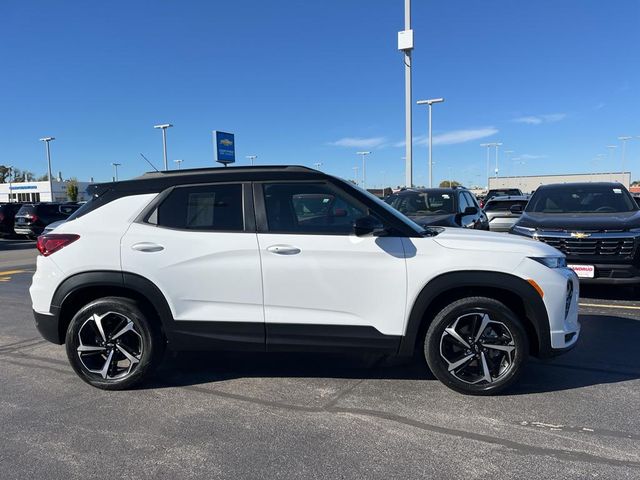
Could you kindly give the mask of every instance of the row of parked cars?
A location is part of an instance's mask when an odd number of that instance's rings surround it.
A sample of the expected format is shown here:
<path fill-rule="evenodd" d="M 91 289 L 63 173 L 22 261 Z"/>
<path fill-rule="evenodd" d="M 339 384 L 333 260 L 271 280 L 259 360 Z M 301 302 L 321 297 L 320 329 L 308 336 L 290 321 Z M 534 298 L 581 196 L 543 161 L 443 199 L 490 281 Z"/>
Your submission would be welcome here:
<path fill-rule="evenodd" d="M 605 182 L 601 183 L 571 183 L 541 186 L 529 197 L 517 189 L 491 190 L 481 202 L 468 190 L 462 187 L 429 189 L 404 189 L 385 198 L 386 202 L 424 227 L 438 226 L 461 227 L 504 232 L 527 237 L 549 244 L 565 254 L 570 266 L 584 282 L 640 285 L 640 260 L 637 253 L 640 242 L 640 197 L 633 197 L 624 186 L 618 183 Z"/>
<path fill-rule="evenodd" d="M 74 212 L 81 206 L 81 203 L 71 202 L 62 203 L 52 202 L 43 202 L 39 203 L 0 203 L 0 237 L 9 237 L 17 235 L 24 236 L 34 240 L 48 229 L 51 230 L 58 224 L 65 221 Z"/>

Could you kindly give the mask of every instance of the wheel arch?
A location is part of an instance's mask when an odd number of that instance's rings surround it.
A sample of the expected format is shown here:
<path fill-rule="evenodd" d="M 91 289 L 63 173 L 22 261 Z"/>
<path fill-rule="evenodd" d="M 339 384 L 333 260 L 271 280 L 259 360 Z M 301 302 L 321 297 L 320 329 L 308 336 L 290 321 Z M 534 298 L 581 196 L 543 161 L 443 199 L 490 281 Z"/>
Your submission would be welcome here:
<path fill-rule="evenodd" d="M 399 354 L 403 356 L 413 355 L 418 341 L 423 336 L 435 315 L 447 305 L 456 300 L 470 296 L 486 296 L 500 301 L 512 310 L 522 321 L 529 340 L 531 355 L 545 357 L 550 354 L 550 327 L 546 308 L 542 299 L 534 287 L 525 280 L 514 275 L 499 272 L 485 271 L 458 271 L 443 274 L 429 281 L 423 288 L 412 305 L 404 335 L 399 348 Z"/>
<path fill-rule="evenodd" d="M 58 319 L 58 344 L 64 343 L 66 332 L 72 318 L 80 308 L 95 299 L 111 296 L 118 296 L 136 300 L 151 317 L 156 319 L 164 335 L 171 331 L 173 317 L 166 298 L 154 283 L 143 277 L 132 273 L 117 271 L 93 271 L 84 272 L 68 277 L 58 286 L 52 298 L 51 311 Z"/>

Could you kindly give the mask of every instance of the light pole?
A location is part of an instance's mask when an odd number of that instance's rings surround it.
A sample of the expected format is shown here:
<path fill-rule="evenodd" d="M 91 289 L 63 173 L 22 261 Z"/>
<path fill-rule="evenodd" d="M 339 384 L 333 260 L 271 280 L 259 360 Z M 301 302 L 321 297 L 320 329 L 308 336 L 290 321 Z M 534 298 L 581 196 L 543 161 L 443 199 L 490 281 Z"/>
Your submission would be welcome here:
<path fill-rule="evenodd" d="M 183 161 L 182 159 L 176 159 L 175 161 L 174 159 L 174 164 L 175 162 L 178 166 L 178 170 L 181 170 L 181 165 Z"/>
<path fill-rule="evenodd" d="M 254 162 L 256 158 L 257 160 L 257 155 L 249 155 L 245 157 L 250 160 L 252 166 L 254 166 Z"/>
<path fill-rule="evenodd" d="M 357 186 L 359 182 L 358 179 L 358 171 L 359 167 L 358 166 L 354 166 L 353 168 L 354 172 L 354 182 Z"/>
<path fill-rule="evenodd" d="M 486 188 L 488 189 L 490 172 L 490 166 L 489 168 L 490 160 L 490 149 L 492 145 L 491 143 L 486 143 L 479 145 L 482 147 L 486 147 L 486 154 L 487 152 L 486 159 L 486 180 L 487 180 L 486 184 Z"/>
<path fill-rule="evenodd" d="M 312 165 L 318 170 L 320 170 L 322 165 L 323 165 L 322 162 L 317 162 Z"/>
<path fill-rule="evenodd" d="M 12 173 L 12 166 L 8 166 L 8 180 L 9 185 L 8 198 L 8 203 L 12 203 L 12 197 L 11 199 L 12 192 L 11 194 L 12 186 L 12 181 L 11 177 Z"/>
<path fill-rule="evenodd" d="M 167 171 L 168 169 L 167 151 L 166 132 L 167 128 L 170 128 L 174 126 L 171 124 L 158 124 L 160 125 L 155 125 L 154 128 L 163 130 L 162 131 L 163 144 L 163 148 L 164 170 Z"/>
<path fill-rule="evenodd" d="M 118 166 L 120 166 L 123 164 L 119 163 L 112 163 L 112 165 L 114 168 L 114 178 L 117 183 L 118 180 Z"/>
<path fill-rule="evenodd" d="M 622 170 L 624 173 L 625 163 L 626 143 L 629 140 L 633 138 L 634 137 L 628 136 L 621 136 L 617 138 L 622 142 L 622 160 L 621 158 L 622 166 Z"/>
<path fill-rule="evenodd" d="M 52 180 L 51 156 L 50 153 L 50 141 L 55 140 L 55 137 L 44 137 L 39 140 L 45 142 L 46 146 L 46 151 L 48 167 L 48 179 L 51 197 L 51 201 L 55 200 L 53 191 Z"/>
<path fill-rule="evenodd" d="M 444 102 L 444 98 L 436 98 L 432 99 L 422 100 L 417 101 L 418 106 L 424 104 L 428 105 L 428 159 L 429 181 L 429 188 L 433 188 L 432 181 L 432 105 L 435 103 L 440 103 Z"/>
<path fill-rule="evenodd" d="M 398 33 L 398 49 L 403 52 L 405 71 L 405 144 L 406 151 L 405 176 L 405 186 L 410 189 L 413 185 L 412 164 L 412 66 L 411 54 L 413 47 L 413 32 L 411 29 L 411 0 L 405 0 L 404 5 L 404 15 L 405 25 L 404 30 Z"/>
<path fill-rule="evenodd" d="M 356 153 L 362 157 L 362 188 L 366 190 L 366 168 L 365 157 L 371 153 L 370 151 L 361 151 Z"/>

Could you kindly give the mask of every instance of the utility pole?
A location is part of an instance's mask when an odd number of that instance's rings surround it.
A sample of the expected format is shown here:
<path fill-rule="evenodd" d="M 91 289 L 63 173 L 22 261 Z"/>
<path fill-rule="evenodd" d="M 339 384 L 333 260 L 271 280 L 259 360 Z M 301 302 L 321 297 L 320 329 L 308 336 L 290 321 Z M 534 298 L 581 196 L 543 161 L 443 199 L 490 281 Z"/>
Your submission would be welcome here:
<path fill-rule="evenodd" d="M 167 149 L 166 132 L 167 128 L 170 128 L 174 126 L 171 124 L 158 124 L 160 125 L 155 125 L 154 128 L 162 130 L 163 146 L 164 171 L 168 171 Z"/>
<path fill-rule="evenodd" d="M 366 190 L 366 166 L 365 157 L 371 153 L 370 151 L 361 151 L 356 153 L 362 157 L 362 188 Z"/>
<path fill-rule="evenodd" d="M 406 156 L 405 173 L 405 186 L 410 189 L 413 183 L 412 166 L 412 75 L 411 52 L 413 48 L 413 32 L 411 29 L 411 0 L 405 0 L 404 5 L 404 12 L 405 26 L 404 30 L 398 33 L 398 49 L 403 52 L 405 68 L 405 122 L 406 126 L 405 139 Z"/>
<path fill-rule="evenodd" d="M 55 140 L 55 137 L 44 137 L 39 140 L 45 142 L 46 146 L 46 152 L 48 167 L 48 179 L 51 197 L 51 201 L 55 201 L 54 192 L 53 194 L 52 177 L 51 159 L 50 150 L 50 141 Z"/>
<path fill-rule="evenodd" d="M 429 182 L 429 188 L 433 188 L 432 181 L 432 121 L 432 105 L 435 103 L 439 103 L 444 102 L 444 98 L 434 98 L 436 99 L 421 100 L 417 101 L 417 105 L 428 104 L 428 160 Z"/>
<path fill-rule="evenodd" d="M 112 163 L 112 165 L 114 168 L 114 178 L 117 183 L 118 180 L 118 166 L 120 166 L 123 164 L 119 163 Z"/>

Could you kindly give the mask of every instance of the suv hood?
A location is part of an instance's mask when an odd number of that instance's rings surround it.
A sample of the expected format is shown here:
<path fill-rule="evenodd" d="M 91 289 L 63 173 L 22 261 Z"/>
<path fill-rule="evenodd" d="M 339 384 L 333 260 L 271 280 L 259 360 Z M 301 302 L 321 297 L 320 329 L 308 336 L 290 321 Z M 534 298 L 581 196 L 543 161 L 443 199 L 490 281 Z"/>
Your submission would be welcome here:
<path fill-rule="evenodd" d="M 640 211 L 634 211 L 630 212 L 606 213 L 586 213 L 564 214 L 532 213 L 523 213 L 517 224 L 521 226 L 546 230 L 624 230 L 640 227 Z"/>
<path fill-rule="evenodd" d="M 538 257 L 551 256 L 557 256 L 561 253 L 554 248 L 544 243 L 525 237 L 510 234 L 457 228 L 444 228 L 442 233 L 433 238 L 435 242 L 446 248 L 464 250 L 470 250 L 482 252 L 490 252 L 495 254 L 506 253 L 519 253 L 525 256 L 534 256 Z"/>

